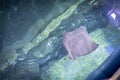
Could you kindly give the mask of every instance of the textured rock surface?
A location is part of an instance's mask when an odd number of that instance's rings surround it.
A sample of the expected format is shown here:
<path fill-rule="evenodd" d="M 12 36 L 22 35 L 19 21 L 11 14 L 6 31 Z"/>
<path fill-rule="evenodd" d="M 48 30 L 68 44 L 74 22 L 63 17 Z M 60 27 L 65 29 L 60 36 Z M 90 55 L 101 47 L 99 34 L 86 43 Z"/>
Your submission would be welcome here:
<path fill-rule="evenodd" d="M 48 68 L 42 70 L 44 70 L 44 71 L 42 75 L 41 76 L 43 80 L 57 80 L 55 79 L 62 80 L 60 79 L 65 80 L 85 80 L 85 79 L 90 72 L 91 72 L 99 66 L 110 54 L 106 49 L 107 47 L 112 46 L 117 46 L 115 47 L 119 46 L 120 41 L 117 40 L 120 40 L 120 35 L 117 35 L 120 31 L 116 29 L 112 26 L 109 25 L 105 28 L 99 28 L 89 34 L 92 38 L 92 39 L 98 43 L 99 43 L 99 47 L 93 52 L 89 55 L 85 56 L 83 56 L 75 60 L 71 60 L 66 56 L 62 58 L 54 64 Z M 107 40 L 111 38 L 111 36 L 115 36 L 116 34 L 117 36 L 113 41 L 113 38 L 111 42 L 110 42 Z"/>
<path fill-rule="evenodd" d="M 59 0 L 47 2 L 43 0 L 42 1 L 36 0 L 30 0 L 32 1 L 25 0 L 27 1 L 22 0 L 22 1 L 16 3 L 14 2 L 9 3 L 7 9 L 4 10 L 1 14 L 3 17 L 3 19 L 1 23 L 3 27 L 3 42 L 4 44 L 3 49 L 1 55 L 5 54 L 4 53 L 5 50 L 7 55 L 16 53 L 14 54 L 21 57 L 25 53 L 21 52 L 21 48 L 27 43 L 29 42 L 36 37 L 38 33 L 40 34 L 49 23 L 52 20 L 62 13 L 75 2 L 73 1 L 68 1 L 64 2 L 58 1 Z M 9 57 L 6 58 L 6 60 L 2 59 L 3 61 L 0 61 L 0 63 L 7 64 L 7 62 L 9 59 Z M 5 66 L 4 69 L 2 64 L 0 70 L 4 70 L 7 66 L 8 65 L 4 65 Z M 10 52 L 9 51 L 7 47 L 11 48 L 12 51 L 14 51 L 14 53 Z M 10 63 L 13 63 L 15 62 L 15 59 L 12 60 L 14 61 Z M 7 53 L 9 52 L 9 54 Z M 5 62 L 3 62 L 4 60 Z"/>
<path fill-rule="evenodd" d="M 44 0 L 22 0 L 18 2 L 15 0 L 9 2 L 5 8 L 0 10 L 0 16 L 3 20 L 0 20 L 0 25 L 3 26 L 3 32 L 1 27 L 0 34 L 0 41 L 2 45 L 2 50 L 0 54 L 0 80 L 21 80 L 21 76 L 23 80 L 77 80 L 84 80 L 88 74 L 103 62 L 103 60 L 110 54 L 107 54 L 106 47 L 111 46 L 115 46 L 119 43 L 120 39 L 119 31 L 110 25 L 107 25 L 107 20 L 102 10 L 98 5 L 102 6 L 102 3 L 98 0 L 92 0 L 85 2 L 87 1 L 81 0 L 50 0 L 47 2 Z M 100 44 L 100 47 L 94 52 L 91 55 L 85 56 L 73 61 L 69 59 L 68 60 L 67 52 L 64 47 L 62 42 L 62 38 L 63 34 L 67 31 L 71 31 L 79 27 L 81 26 L 79 25 L 84 25 L 86 26 L 90 36 L 91 36 L 94 41 Z M 32 47 L 28 45 L 32 43 Z M 3 39 L 3 44 L 1 39 L 1 38 Z M 2 38 L 1 34 L 3 34 Z M 95 5 L 98 4 L 97 6 Z"/>

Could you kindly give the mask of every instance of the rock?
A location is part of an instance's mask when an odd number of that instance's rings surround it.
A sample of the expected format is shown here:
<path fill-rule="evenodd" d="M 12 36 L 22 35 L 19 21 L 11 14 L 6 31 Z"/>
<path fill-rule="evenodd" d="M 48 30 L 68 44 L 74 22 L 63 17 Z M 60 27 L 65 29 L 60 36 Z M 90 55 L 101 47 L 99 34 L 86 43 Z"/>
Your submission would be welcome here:
<path fill-rule="evenodd" d="M 17 80 L 15 79 L 19 80 L 23 79 L 24 80 L 29 80 L 27 79 L 32 80 L 39 80 L 40 79 L 39 72 L 39 65 L 37 63 L 27 64 L 23 64 L 23 62 L 18 62 L 20 63 L 16 64 L 17 65 L 13 67 L 11 66 L 10 66 L 6 69 L 7 70 L 2 73 L 2 79 L 1 80 L 7 79 L 12 80 Z"/>
<path fill-rule="evenodd" d="M 96 60 L 94 55 L 91 55 L 83 57 L 78 60 L 74 61 L 69 60 L 66 55 L 67 55 L 67 52 L 64 47 L 62 42 L 62 38 L 63 34 L 67 31 L 71 31 L 81 26 L 82 25 L 86 26 L 89 33 L 90 35 L 91 33 L 94 40 L 94 37 L 96 41 L 101 41 L 101 43 L 106 45 L 107 44 L 106 42 L 102 43 L 102 41 L 105 41 L 106 37 L 104 29 L 105 28 L 105 30 L 109 29 L 105 27 L 107 25 L 107 20 L 101 8 L 99 7 L 95 7 L 96 4 L 99 4 L 99 0 L 96 1 L 94 0 L 91 3 L 87 1 L 81 0 L 76 0 L 79 2 L 75 2 L 75 0 L 57 0 L 49 1 L 49 5 L 46 1 L 42 0 L 25 0 L 27 1 L 22 0 L 16 5 L 12 6 L 12 7 L 4 16 L 8 18 L 4 18 L 5 22 L 7 23 L 4 28 L 4 48 L 1 52 L 5 52 L 0 54 L 2 56 L 0 64 L 1 63 L 0 67 L 2 67 L 0 75 L 3 74 L 1 78 L 3 78 L 1 80 L 7 79 L 12 80 L 48 80 L 76 80 L 76 79 L 80 80 L 80 76 L 81 76 L 83 80 L 85 79 L 86 75 L 87 75 L 103 61 L 108 55 L 104 55 L 104 47 L 98 49 L 98 51 L 101 50 L 102 54 L 99 53 L 98 58 L 97 56 Z M 15 9 L 12 8 L 15 7 Z M 104 33 L 101 32 L 104 31 Z M 44 5 L 42 4 L 45 3 Z M 95 33 L 93 32 L 96 31 Z M 8 60 L 11 59 L 10 61 Z"/>

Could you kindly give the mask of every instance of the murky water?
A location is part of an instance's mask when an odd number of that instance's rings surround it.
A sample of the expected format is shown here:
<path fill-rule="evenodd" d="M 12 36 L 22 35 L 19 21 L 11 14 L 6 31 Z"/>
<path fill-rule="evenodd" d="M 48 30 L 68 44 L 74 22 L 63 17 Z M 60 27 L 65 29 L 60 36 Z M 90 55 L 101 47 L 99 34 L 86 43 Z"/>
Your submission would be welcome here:
<path fill-rule="evenodd" d="M 103 1 L 99 2 L 99 0 L 83 1 L 85 0 L 51 0 L 47 1 L 43 0 L 19 0 L 21 1 L 14 0 L 3 2 L 3 7 L 2 5 L 0 9 L 0 18 L 1 16 L 0 25 L 1 25 L 0 34 L 0 80 L 85 80 L 86 77 L 94 70 L 110 55 L 111 55 L 120 42 L 120 40 L 119 29 L 114 27 L 109 21 L 102 7 L 105 2 Z M 99 44 L 99 47 L 94 51 L 88 55 L 82 56 L 74 60 L 72 60 L 68 57 L 68 53 L 63 44 L 62 39 L 63 41 L 63 36 L 65 32 L 68 32 L 76 29 L 83 25 L 86 26 L 88 33 L 92 40 Z M 5 5 L 7 6 L 5 8 L 4 5 Z"/>

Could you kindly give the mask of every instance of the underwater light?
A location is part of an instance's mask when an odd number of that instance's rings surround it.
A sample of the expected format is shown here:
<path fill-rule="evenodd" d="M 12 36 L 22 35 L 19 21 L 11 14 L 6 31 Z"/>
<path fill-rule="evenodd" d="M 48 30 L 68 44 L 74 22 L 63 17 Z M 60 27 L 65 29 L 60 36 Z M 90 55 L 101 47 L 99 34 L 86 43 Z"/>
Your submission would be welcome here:
<path fill-rule="evenodd" d="M 120 9 L 118 8 L 114 8 L 107 13 L 109 14 L 107 14 L 110 21 L 113 25 L 119 29 L 120 29 Z"/>
<path fill-rule="evenodd" d="M 115 13 L 111 13 L 110 16 L 114 19 L 116 19 L 116 14 Z"/>

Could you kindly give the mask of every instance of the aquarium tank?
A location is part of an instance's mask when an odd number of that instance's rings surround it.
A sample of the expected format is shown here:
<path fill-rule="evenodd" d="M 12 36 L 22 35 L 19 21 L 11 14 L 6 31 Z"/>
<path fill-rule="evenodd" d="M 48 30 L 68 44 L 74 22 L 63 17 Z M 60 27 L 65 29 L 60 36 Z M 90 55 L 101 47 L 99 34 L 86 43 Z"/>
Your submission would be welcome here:
<path fill-rule="evenodd" d="M 0 80 L 102 80 L 107 79 L 105 80 L 110 80 L 111 76 L 117 71 L 120 66 L 120 59 L 119 61 L 120 52 L 120 0 L 1 0 L 0 3 Z M 115 78 L 111 80 L 116 80 Z"/>

